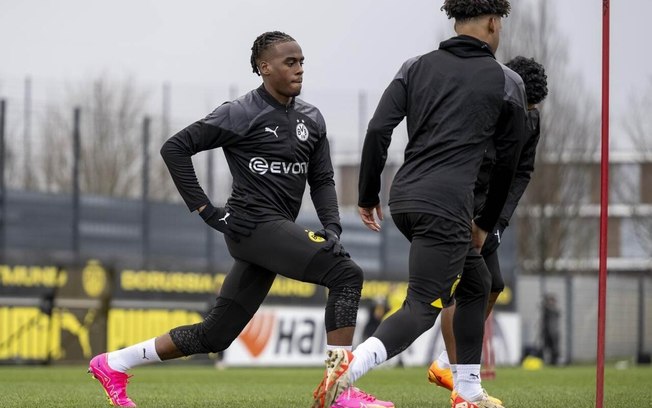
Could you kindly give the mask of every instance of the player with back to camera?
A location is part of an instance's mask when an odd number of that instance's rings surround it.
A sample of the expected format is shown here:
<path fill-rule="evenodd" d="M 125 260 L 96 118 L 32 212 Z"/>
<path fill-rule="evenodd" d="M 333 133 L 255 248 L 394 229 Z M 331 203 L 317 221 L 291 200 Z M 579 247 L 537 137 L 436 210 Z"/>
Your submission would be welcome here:
<path fill-rule="evenodd" d="M 363 223 L 373 231 L 379 231 L 382 212 L 379 196 L 381 175 L 394 128 L 406 117 L 408 135 L 403 164 L 395 176 L 391 187 L 389 204 L 393 221 L 410 242 L 408 292 L 402 308 L 381 323 L 375 333 L 352 352 L 342 349 L 330 351 L 321 399 L 316 406 L 327 407 L 368 371 L 402 352 L 418 337 L 433 326 L 440 311 L 451 303 L 455 293 L 457 305 L 454 328 L 457 348 L 458 394 L 452 402 L 453 408 L 503 408 L 496 401 L 488 397 L 480 382 L 480 367 L 485 314 L 490 290 L 490 275 L 479 252 L 489 231 L 493 230 L 507 197 L 524 140 L 526 104 L 523 83 L 518 75 L 495 60 L 494 54 L 499 44 L 502 19 L 510 13 L 509 0 L 445 0 L 442 8 L 455 22 L 457 36 L 441 43 L 439 49 L 406 61 L 384 93 L 369 124 L 363 148 L 359 184 L 359 211 Z M 486 148 L 491 142 L 495 147 L 496 159 L 484 208 L 473 217 L 473 190 Z M 465 262 L 472 264 L 473 268 L 464 268 Z"/>
<path fill-rule="evenodd" d="M 171 137 L 162 147 L 161 153 L 176 186 L 190 211 L 196 211 L 209 226 L 223 233 L 229 251 L 235 262 L 225 279 L 215 305 L 202 322 L 172 329 L 167 333 L 123 349 L 98 355 L 91 360 L 89 370 L 101 383 L 112 405 L 130 407 L 136 406 L 126 393 L 127 371 L 136 366 L 204 353 L 226 350 L 255 314 L 278 274 L 294 279 L 324 286 L 329 289 L 325 313 L 328 349 L 340 348 L 351 349 L 363 281 L 362 269 L 352 261 L 340 242 L 341 227 L 325 122 L 317 108 L 297 98 L 302 88 L 304 55 L 298 43 L 286 33 L 274 31 L 261 34 L 253 44 L 251 58 L 253 72 L 263 77 L 263 84 L 238 99 L 221 105 L 206 117 L 192 124 Z M 191 159 L 195 153 L 219 147 L 223 149 L 233 177 L 232 192 L 224 207 L 215 207 L 199 185 Z M 323 228 L 315 233 L 295 223 L 307 181 L 310 187 L 310 194 Z M 354 387 L 349 390 L 357 407 L 393 407 L 392 402 L 381 401 Z"/>
<path fill-rule="evenodd" d="M 504 64 L 518 74 L 524 82 L 528 106 L 527 115 L 527 138 L 519 159 L 517 169 L 509 193 L 507 200 L 492 233 L 488 235 L 481 252 L 483 258 L 491 275 L 491 290 L 486 314 L 488 318 L 498 297 L 505 287 L 501 272 L 497 251 L 501 242 L 501 238 L 531 178 L 534 167 L 536 149 L 540 135 L 540 114 L 537 105 L 543 101 L 548 94 L 547 81 L 544 67 L 532 58 L 518 56 Z M 453 318 L 455 310 L 455 304 L 442 310 L 441 329 L 446 347 L 440 355 L 429 367 L 428 378 L 430 382 L 447 389 L 453 391 L 457 372 L 455 346 L 455 339 L 453 331 Z M 481 210 L 485 202 L 487 195 L 488 182 L 495 159 L 495 152 L 491 144 L 485 154 L 479 175 L 475 183 L 474 194 L 474 206 L 476 215 Z"/>

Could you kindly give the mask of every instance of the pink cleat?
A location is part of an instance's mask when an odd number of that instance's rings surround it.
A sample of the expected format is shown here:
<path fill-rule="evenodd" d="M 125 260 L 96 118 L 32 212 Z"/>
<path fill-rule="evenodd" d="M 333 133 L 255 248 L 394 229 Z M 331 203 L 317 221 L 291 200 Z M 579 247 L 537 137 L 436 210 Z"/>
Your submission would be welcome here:
<path fill-rule="evenodd" d="M 361 408 L 359 407 L 368 408 L 394 408 L 394 404 L 392 402 L 379 400 L 374 396 L 363 391 L 356 387 L 349 387 L 340 394 L 331 408 Z"/>
<path fill-rule="evenodd" d="M 136 404 L 126 395 L 126 387 L 130 376 L 122 372 L 116 371 L 109 367 L 107 360 L 107 352 L 94 357 L 90 362 L 88 371 L 93 377 L 99 381 L 108 398 L 110 405 L 121 407 L 136 407 Z"/>

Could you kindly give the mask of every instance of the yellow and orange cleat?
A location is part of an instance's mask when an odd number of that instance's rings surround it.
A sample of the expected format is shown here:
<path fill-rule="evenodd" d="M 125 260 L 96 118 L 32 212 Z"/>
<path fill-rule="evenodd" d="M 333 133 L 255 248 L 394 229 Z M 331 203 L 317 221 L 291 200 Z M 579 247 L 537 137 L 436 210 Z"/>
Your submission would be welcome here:
<path fill-rule="evenodd" d="M 429 382 L 452 391 L 454 387 L 452 371 L 448 368 L 441 368 L 435 360 L 430 366 L 428 370 L 428 380 Z"/>

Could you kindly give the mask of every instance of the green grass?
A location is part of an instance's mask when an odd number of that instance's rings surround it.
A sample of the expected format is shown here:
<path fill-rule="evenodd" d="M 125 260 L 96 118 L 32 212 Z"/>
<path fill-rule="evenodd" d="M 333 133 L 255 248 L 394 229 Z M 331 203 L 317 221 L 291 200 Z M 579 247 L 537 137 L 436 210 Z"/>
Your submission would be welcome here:
<path fill-rule="evenodd" d="M 242 369 L 230 368 L 222 371 L 206 366 L 171 364 L 136 369 L 129 387 L 130 395 L 139 407 L 227 407 L 231 408 L 250 407 L 309 407 L 311 403 L 310 393 L 320 378 L 322 369 Z M 81 366 L 29 367 L 2 366 L 0 370 L 0 407 L 108 407 L 104 394 L 97 383 L 86 372 L 86 368 Z M 595 367 L 545 368 L 539 371 L 525 371 L 519 368 L 499 368 L 497 378 L 483 383 L 491 394 L 503 399 L 506 408 L 593 407 L 595 402 Z M 391 399 L 399 408 L 449 407 L 447 391 L 428 384 L 424 368 L 375 370 L 359 381 L 357 385 L 385 399 Z M 605 373 L 605 407 L 652 407 L 652 369 L 648 366 L 619 370 L 609 367 Z"/>

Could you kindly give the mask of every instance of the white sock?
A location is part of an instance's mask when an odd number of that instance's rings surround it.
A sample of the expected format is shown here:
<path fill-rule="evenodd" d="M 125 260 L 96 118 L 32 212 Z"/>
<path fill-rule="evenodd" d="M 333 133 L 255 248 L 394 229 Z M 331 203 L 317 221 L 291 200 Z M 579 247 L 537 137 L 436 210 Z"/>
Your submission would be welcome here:
<path fill-rule="evenodd" d="M 480 364 L 457 364 L 457 376 L 456 387 L 460 395 L 467 401 L 471 402 L 479 400 L 482 396 L 482 391 L 480 373 Z"/>
<path fill-rule="evenodd" d="M 109 367 L 116 371 L 125 372 L 133 367 L 158 362 L 162 361 L 161 360 L 155 350 L 155 338 L 153 338 L 142 342 L 116 351 L 110 352 L 109 351 L 107 360 Z"/>
<path fill-rule="evenodd" d="M 450 364 L 447 351 L 448 350 L 444 349 L 437 359 L 438 366 L 441 368 L 445 369 L 450 367 Z"/>
<path fill-rule="evenodd" d="M 326 348 L 327 352 L 328 351 L 340 348 L 343 349 L 350 351 L 352 350 L 352 345 L 347 346 L 337 345 L 328 345 L 327 343 Z"/>
<path fill-rule="evenodd" d="M 350 374 L 350 379 L 352 383 L 361 377 L 371 369 L 381 364 L 387 360 L 387 352 L 385 347 L 379 339 L 375 337 L 370 337 L 357 347 L 353 352 L 354 358 L 349 369 Z"/>
<path fill-rule="evenodd" d="M 451 364 L 449 365 L 453 376 L 453 386 L 455 390 L 457 387 L 457 364 Z"/>

